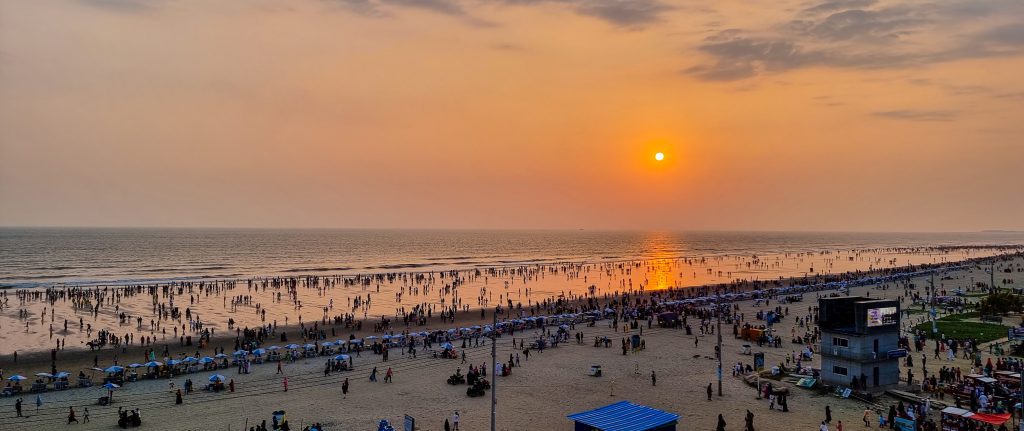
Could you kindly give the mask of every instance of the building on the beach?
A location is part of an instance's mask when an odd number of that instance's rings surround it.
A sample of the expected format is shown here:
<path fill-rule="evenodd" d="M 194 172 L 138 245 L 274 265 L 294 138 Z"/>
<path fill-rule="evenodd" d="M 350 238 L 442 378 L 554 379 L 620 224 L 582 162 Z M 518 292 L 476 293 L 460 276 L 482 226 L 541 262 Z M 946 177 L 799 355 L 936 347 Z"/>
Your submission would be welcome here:
<path fill-rule="evenodd" d="M 900 307 L 898 300 L 881 300 L 862 297 L 834 297 L 819 299 L 819 326 L 822 331 L 820 353 L 822 358 L 821 377 L 824 383 L 870 391 L 879 390 L 899 382 L 899 358 L 907 356 L 907 351 L 899 347 Z"/>
<path fill-rule="evenodd" d="M 574 431 L 675 431 L 678 423 L 679 415 L 632 403 L 628 401 L 621 401 L 616 403 L 588 411 L 568 415 L 569 419 L 575 422 Z"/>

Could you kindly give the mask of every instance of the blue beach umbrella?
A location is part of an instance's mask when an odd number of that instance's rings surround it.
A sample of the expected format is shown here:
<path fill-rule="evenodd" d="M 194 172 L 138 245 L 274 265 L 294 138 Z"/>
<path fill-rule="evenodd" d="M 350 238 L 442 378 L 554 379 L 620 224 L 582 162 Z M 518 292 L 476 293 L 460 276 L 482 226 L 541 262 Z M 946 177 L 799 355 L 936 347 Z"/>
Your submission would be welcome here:
<path fill-rule="evenodd" d="M 144 364 L 146 367 L 158 367 L 162 365 L 162 363 L 157 361 L 151 361 Z"/>
<path fill-rule="evenodd" d="M 219 374 L 215 374 L 210 376 L 209 379 L 210 382 L 222 382 L 226 380 L 224 376 Z"/>
<path fill-rule="evenodd" d="M 105 369 L 104 372 L 109 373 L 115 373 L 124 371 L 124 367 L 123 367 L 115 365 Z"/>

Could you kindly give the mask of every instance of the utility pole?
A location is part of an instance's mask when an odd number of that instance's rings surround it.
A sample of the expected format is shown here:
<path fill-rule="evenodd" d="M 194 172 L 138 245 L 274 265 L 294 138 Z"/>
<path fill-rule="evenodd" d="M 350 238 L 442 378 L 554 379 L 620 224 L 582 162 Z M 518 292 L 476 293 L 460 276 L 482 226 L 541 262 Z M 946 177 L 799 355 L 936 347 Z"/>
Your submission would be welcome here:
<path fill-rule="evenodd" d="M 497 370 L 496 363 L 496 355 L 497 323 L 498 311 L 496 308 L 493 313 L 492 340 L 492 374 L 491 389 L 492 393 L 491 400 L 491 431 L 496 431 L 496 384 L 498 380 L 496 375 L 493 372 Z"/>
<path fill-rule="evenodd" d="M 990 292 L 993 293 L 996 291 L 996 286 L 994 281 L 995 267 L 994 269 L 995 263 L 995 259 L 993 256 L 993 258 L 990 269 Z"/>
<path fill-rule="evenodd" d="M 722 385 L 722 345 L 721 322 L 721 305 L 720 300 L 721 296 L 720 290 L 716 296 L 717 336 L 717 356 L 718 362 L 717 369 L 718 391 L 719 396 L 723 396 Z"/>

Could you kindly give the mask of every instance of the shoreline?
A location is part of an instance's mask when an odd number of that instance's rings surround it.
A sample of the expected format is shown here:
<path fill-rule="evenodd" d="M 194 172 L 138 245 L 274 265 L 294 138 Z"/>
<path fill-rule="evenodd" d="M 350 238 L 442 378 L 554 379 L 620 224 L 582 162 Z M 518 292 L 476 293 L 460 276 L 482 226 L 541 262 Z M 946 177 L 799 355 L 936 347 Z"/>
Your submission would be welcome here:
<path fill-rule="evenodd" d="M 124 288 L 141 286 L 146 287 L 172 287 L 200 283 L 241 283 L 251 281 L 316 278 L 355 279 L 385 275 L 403 274 L 412 276 L 435 273 L 456 273 L 534 267 L 634 264 L 647 264 L 654 262 L 750 257 L 751 253 L 731 252 L 687 256 L 683 254 L 661 257 L 645 257 L 584 260 L 568 260 L 559 258 L 523 260 L 480 265 L 439 267 L 432 269 L 414 269 L 417 265 L 428 266 L 434 264 L 407 263 L 385 264 L 376 267 L 346 268 L 359 271 L 352 273 L 325 273 L 338 268 L 326 268 L 324 272 L 315 267 L 309 271 L 288 270 L 275 275 L 229 276 L 189 276 L 163 279 L 155 278 L 129 280 L 50 282 L 40 282 L 30 286 L 20 286 L 16 284 L 0 284 L 0 291 L 24 291 L 69 288 Z M 975 245 L 950 245 L 838 248 L 813 248 L 797 251 L 779 251 L 761 255 L 768 256 L 783 256 L 811 254 L 860 253 L 909 253 L 946 252 L 968 250 L 989 250 L 998 252 L 990 257 L 1024 252 L 1024 244 L 980 244 Z M 680 286 L 685 288 L 698 286 Z M 788 279 L 797 277 L 782 277 Z"/>
<path fill-rule="evenodd" d="M 665 292 L 699 294 L 721 289 L 728 293 L 749 292 L 799 286 L 817 286 L 832 283 L 844 283 L 864 281 L 893 274 L 901 274 L 900 278 L 915 278 L 923 273 L 950 270 L 969 269 L 989 261 L 1002 262 L 1024 258 L 1024 251 L 1015 253 L 967 259 L 959 261 L 924 265 L 913 265 L 869 271 L 854 271 L 837 274 L 808 277 L 792 277 L 779 280 L 691 286 L 637 290 L 622 293 L 638 294 L 642 298 L 650 298 Z M 140 362 L 148 362 L 143 353 L 148 350 L 161 351 L 166 346 L 172 356 L 212 353 L 217 347 L 229 352 L 234 350 L 238 329 L 256 329 L 237 326 L 231 330 L 237 334 L 224 334 L 224 330 L 216 331 L 204 348 L 198 348 L 198 335 L 193 335 L 195 340 L 192 346 L 184 346 L 174 340 L 161 340 L 146 346 L 135 344 L 89 350 L 83 346 L 75 346 L 57 351 L 57 371 L 74 371 L 91 368 L 94 358 L 101 367 L 112 365 L 116 357 L 118 364 L 132 363 L 134 358 Z M 391 332 L 395 333 L 444 330 L 454 327 L 491 324 L 491 320 L 481 316 L 482 307 L 471 307 L 470 309 L 457 311 L 453 322 L 435 315 L 427 319 L 426 325 L 410 324 L 400 329 L 401 319 L 395 320 L 390 331 L 375 331 L 372 324 L 380 319 L 371 317 L 354 320 L 365 325 L 362 330 L 355 330 L 342 324 L 334 324 L 332 319 L 305 322 L 308 330 L 314 322 L 324 331 L 336 330 L 336 336 L 328 336 L 326 341 L 352 336 L 359 338 Z M 6 377 L 19 372 L 25 376 L 42 371 L 49 372 L 51 367 L 51 350 L 34 350 L 17 353 L 16 363 L 11 352 L 0 353 L 0 367 Z M 288 343 L 297 343 L 300 338 L 293 338 L 300 330 L 300 324 L 278 325 L 273 336 L 278 338 L 283 333 L 290 334 Z M 576 307 L 586 303 L 590 297 L 586 296 L 565 299 L 565 306 Z M 596 298 L 602 304 L 618 299 L 619 295 L 610 297 L 606 295 Z M 268 337 L 264 344 L 275 344 L 272 338 Z M 836 287 L 816 291 L 836 291 Z M 530 312 L 534 308 L 524 306 L 523 310 Z M 870 281 L 857 286 L 877 284 Z M 392 319 L 397 316 L 387 316 Z"/>

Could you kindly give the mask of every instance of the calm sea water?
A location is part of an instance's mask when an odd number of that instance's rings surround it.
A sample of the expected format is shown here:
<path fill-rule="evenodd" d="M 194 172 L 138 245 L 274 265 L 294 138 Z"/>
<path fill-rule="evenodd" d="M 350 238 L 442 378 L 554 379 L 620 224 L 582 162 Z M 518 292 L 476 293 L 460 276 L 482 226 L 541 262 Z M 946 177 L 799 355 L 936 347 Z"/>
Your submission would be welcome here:
<path fill-rule="evenodd" d="M 790 253 L 917 247 L 989 245 L 1024 245 L 1024 233 L 1004 232 L 950 233 L 846 233 L 532 231 L 327 230 L 169 229 L 100 229 L 0 228 L 0 287 L 33 287 L 60 284 L 114 284 L 159 282 L 175 280 L 242 278 L 257 276 L 423 271 L 560 262 L 594 262 L 646 258 L 775 255 Z"/>

